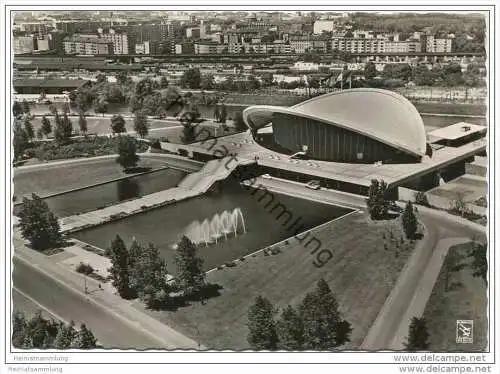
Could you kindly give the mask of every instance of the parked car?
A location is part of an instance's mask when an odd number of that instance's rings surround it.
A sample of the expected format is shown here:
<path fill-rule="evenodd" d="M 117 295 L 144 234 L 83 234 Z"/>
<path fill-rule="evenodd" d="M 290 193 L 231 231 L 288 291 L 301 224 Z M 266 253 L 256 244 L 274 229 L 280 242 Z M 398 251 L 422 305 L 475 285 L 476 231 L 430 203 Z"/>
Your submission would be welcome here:
<path fill-rule="evenodd" d="M 272 178 L 271 175 L 267 174 L 263 174 L 262 177 L 262 178 L 267 179 L 271 179 Z"/>
<path fill-rule="evenodd" d="M 321 187 L 321 185 L 319 181 L 317 180 L 310 180 L 306 185 L 306 187 L 315 190 L 319 190 Z"/>

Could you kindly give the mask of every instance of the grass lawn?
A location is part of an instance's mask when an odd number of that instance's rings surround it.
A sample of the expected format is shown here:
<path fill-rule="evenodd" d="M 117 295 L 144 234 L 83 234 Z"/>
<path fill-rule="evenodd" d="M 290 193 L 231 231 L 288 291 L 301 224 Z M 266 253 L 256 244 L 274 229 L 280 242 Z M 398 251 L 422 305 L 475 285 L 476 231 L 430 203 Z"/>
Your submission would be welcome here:
<path fill-rule="evenodd" d="M 483 279 L 472 277 L 472 270 L 468 268 L 450 274 L 448 291 L 445 291 L 445 273 L 446 263 L 451 255 L 448 254 L 425 310 L 424 314 L 430 335 L 430 350 L 435 351 L 463 351 L 467 352 L 478 351 L 485 351 L 487 347 L 488 333 L 487 306 L 487 289 Z M 456 320 L 474 320 L 473 344 L 456 343 Z M 472 247 L 471 242 L 451 247 L 449 251 L 457 251 L 465 256 Z"/>
<path fill-rule="evenodd" d="M 213 125 L 201 123 L 195 127 L 194 132 L 195 138 L 188 143 L 192 143 L 218 137 L 231 135 L 237 133 L 234 127 L 230 126 L 227 127 L 226 131 L 222 130 L 222 126 L 218 127 L 214 127 Z M 178 128 L 170 128 L 155 130 L 150 132 L 147 137 L 149 139 L 160 139 L 163 141 L 167 140 L 171 143 L 178 144 L 185 144 L 183 141 L 183 128 L 176 127 Z"/>
<path fill-rule="evenodd" d="M 101 118 L 95 117 L 91 117 L 87 119 L 88 134 L 106 134 L 111 133 L 110 123 L 111 124 L 110 118 L 106 117 Z M 172 121 L 158 120 L 153 120 L 149 119 L 148 124 L 150 129 L 162 128 L 174 126 L 180 125 Z M 125 126 L 128 131 L 134 131 L 134 120 L 131 118 L 125 118 Z M 41 127 L 41 121 L 42 117 L 37 117 L 32 120 L 33 126 L 36 130 Z M 75 132 L 79 131 L 78 117 L 70 117 Z M 55 127 L 54 118 L 49 116 L 48 118 L 51 122 L 52 127 Z"/>
<path fill-rule="evenodd" d="M 319 279 L 323 278 L 329 283 L 339 302 L 342 313 L 352 325 L 353 331 L 350 344 L 346 348 L 355 348 L 359 347 L 394 285 L 400 272 L 413 248 L 410 243 L 406 243 L 396 257 L 395 246 L 391 245 L 385 251 L 384 246 L 389 228 L 398 240 L 402 237 L 398 220 L 374 223 L 368 220 L 363 214 L 354 213 L 346 217 L 316 229 L 313 235 L 323 243 L 322 248 L 329 248 L 334 256 L 324 267 L 318 268 L 313 265 L 314 256 L 295 239 L 291 239 L 289 244 L 282 244 L 280 253 L 266 256 L 261 252 L 238 263 L 236 267 L 226 268 L 209 273 L 207 280 L 221 286 L 220 295 L 206 301 L 205 305 L 195 302 L 176 311 L 147 311 L 156 318 L 209 347 L 217 349 L 248 349 L 246 324 L 248 309 L 257 295 L 264 295 L 275 305 L 282 307 L 288 304 L 295 305 L 301 302 L 305 294 L 313 289 Z M 135 305 L 142 309 L 136 300 Z"/>
<path fill-rule="evenodd" d="M 48 163 L 43 167 L 32 169 L 14 169 L 14 195 L 20 200 L 20 196 L 29 195 L 34 192 L 43 197 L 49 195 L 92 184 L 104 182 L 133 174 L 125 174 L 120 166 L 116 163 L 114 159 L 109 159 L 91 160 L 76 163 L 72 163 L 64 165 L 51 165 Z M 145 167 L 158 168 L 168 165 L 161 160 L 144 158 L 139 161 L 139 166 Z"/>

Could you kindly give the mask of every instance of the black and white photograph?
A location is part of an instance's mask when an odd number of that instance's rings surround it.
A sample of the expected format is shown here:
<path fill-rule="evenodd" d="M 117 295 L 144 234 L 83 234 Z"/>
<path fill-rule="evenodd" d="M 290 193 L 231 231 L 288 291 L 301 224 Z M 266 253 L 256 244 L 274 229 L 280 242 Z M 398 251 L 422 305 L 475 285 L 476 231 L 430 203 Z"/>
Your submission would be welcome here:
<path fill-rule="evenodd" d="M 91 363 L 130 364 L 302 363 L 345 364 L 324 369 L 341 373 L 375 372 L 494 373 L 496 366 L 494 193 L 495 31 L 495 3 L 403 5 L 359 4 L 337 7 L 333 4 L 193 4 L 45 3 L 3 2 L 4 129 L 4 255 L 0 262 L 4 278 L 2 365 L 7 373 L 113 372 L 113 366 L 84 366 Z M 131 366 L 127 370 L 170 370 Z"/>

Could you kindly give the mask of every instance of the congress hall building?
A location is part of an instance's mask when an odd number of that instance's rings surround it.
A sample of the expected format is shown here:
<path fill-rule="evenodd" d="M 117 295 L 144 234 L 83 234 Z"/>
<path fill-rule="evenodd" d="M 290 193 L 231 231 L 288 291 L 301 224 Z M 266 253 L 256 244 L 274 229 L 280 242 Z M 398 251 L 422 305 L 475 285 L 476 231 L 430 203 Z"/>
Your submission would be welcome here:
<path fill-rule="evenodd" d="M 201 161 L 230 156 L 237 160 L 231 167 L 241 167 L 256 175 L 268 174 L 277 177 L 306 183 L 316 179 L 325 187 L 365 196 L 373 179 L 383 179 L 396 195 L 398 186 L 424 191 L 439 185 L 440 180 L 450 181 L 465 172 L 465 164 L 473 161 L 476 155 L 486 155 L 486 127 L 469 123 L 458 123 L 427 132 L 421 116 L 413 104 L 404 97 L 394 92 L 380 89 L 359 88 L 339 91 L 315 97 L 290 107 L 259 105 L 247 107 L 243 112 L 243 119 L 250 130 L 246 132 L 212 139 L 200 138 L 203 140 L 187 145 L 174 145 L 170 143 L 162 143 L 163 149 L 183 154 Z"/>

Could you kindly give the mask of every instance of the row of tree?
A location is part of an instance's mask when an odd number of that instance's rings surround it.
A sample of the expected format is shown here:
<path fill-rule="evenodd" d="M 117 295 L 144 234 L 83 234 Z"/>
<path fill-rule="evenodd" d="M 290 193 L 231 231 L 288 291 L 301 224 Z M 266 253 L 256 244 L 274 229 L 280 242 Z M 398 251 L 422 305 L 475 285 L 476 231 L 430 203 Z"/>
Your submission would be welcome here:
<path fill-rule="evenodd" d="M 145 111 L 136 111 L 134 118 L 134 130 L 142 139 L 148 135 L 149 131 L 148 119 Z M 111 117 L 110 121 L 111 123 L 110 127 L 113 134 L 119 134 L 127 132 L 126 125 L 125 127 L 126 122 L 123 116 L 119 114 L 116 114 Z"/>
<path fill-rule="evenodd" d="M 341 317 L 338 303 L 326 281 L 322 279 L 318 281 L 315 291 L 308 292 L 296 310 L 290 304 L 279 312 L 268 299 L 258 295 L 253 305 L 248 309 L 248 325 L 249 332 L 247 338 L 251 348 L 255 350 L 332 350 L 348 342 L 352 331 L 350 323 Z"/>
<path fill-rule="evenodd" d="M 486 69 L 484 64 L 476 63 L 470 63 L 464 73 L 458 63 L 440 65 L 436 63 L 430 70 L 427 65 L 421 64 L 413 67 L 406 63 L 400 64 L 386 64 L 382 72 L 378 72 L 373 62 L 369 62 L 365 65 L 364 72 L 364 76 L 367 81 L 376 84 L 376 82 L 373 82 L 374 78 L 379 76 L 389 84 L 392 82 L 397 85 L 397 81 L 402 85 L 411 81 L 419 86 L 438 86 L 440 85 L 450 87 L 455 86 L 466 85 L 471 87 L 484 86 L 485 84 L 484 78 L 486 75 Z"/>
<path fill-rule="evenodd" d="M 111 261 L 112 267 L 109 269 L 113 284 L 122 298 L 129 299 L 139 297 L 148 307 L 153 308 L 167 307 L 173 303 L 174 297 L 171 293 L 182 292 L 183 297 L 189 297 L 201 291 L 205 286 L 205 273 L 202 268 L 203 260 L 197 256 L 197 247 L 184 235 L 177 245 L 175 260 L 177 271 L 176 276 L 173 282 L 169 282 L 166 262 L 160 255 L 158 248 L 150 242 L 146 247 L 134 240 L 128 250 L 122 238 L 117 235 L 110 245 L 106 252 Z"/>
<path fill-rule="evenodd" d="M 13 313 L 12 345 L 17 348 L 24 349 L 92 349 L 97 347 L 97 340 L 94 336 L 91 330 L 88 329 L 85 324 L 81 324 L 77 330 L 73 321 L 68 324 L 66 324 L 61 321 L 56 321 L 43 318 L 41 312 L 37 312 L 33 317 L 28 319 L 23 313 Z"/>

